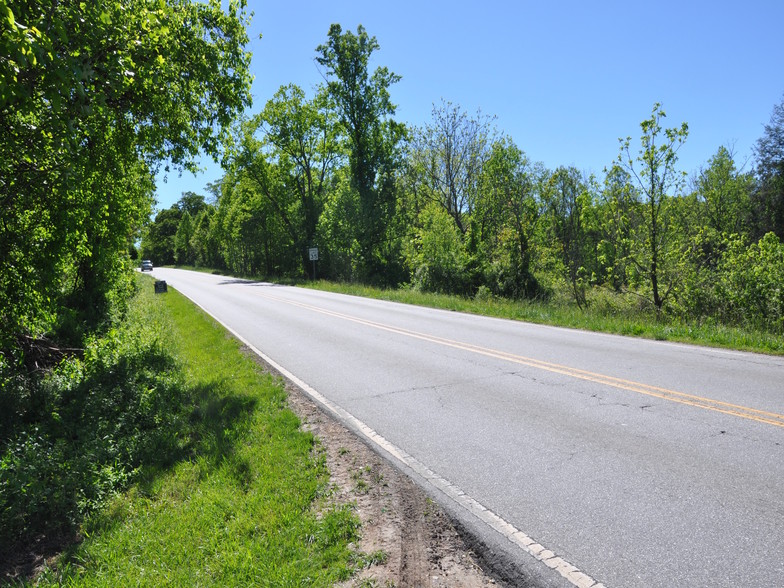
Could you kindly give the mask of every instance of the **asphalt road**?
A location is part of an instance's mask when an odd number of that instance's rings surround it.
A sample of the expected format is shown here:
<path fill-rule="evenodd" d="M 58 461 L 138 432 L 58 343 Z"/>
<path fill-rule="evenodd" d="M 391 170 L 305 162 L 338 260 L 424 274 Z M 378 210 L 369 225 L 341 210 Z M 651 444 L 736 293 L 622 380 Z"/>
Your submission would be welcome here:
<path fill-rule="evenodd" d="M 190 298 L 290 376 L 411 475 L 470 530 L 516 583 L 547 586 L 666 587 L 781 587 L 784 575 L 784 358 L 641 340 L 500 320 L 169 269 L 155 269 L 154 275 Z"/>

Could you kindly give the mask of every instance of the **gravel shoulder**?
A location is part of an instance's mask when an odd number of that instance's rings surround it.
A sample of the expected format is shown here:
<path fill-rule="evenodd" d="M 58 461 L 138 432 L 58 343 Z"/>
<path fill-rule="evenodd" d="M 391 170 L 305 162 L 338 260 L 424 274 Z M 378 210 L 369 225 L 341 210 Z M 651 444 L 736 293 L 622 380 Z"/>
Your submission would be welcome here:
<path fill-rule="evenodd" d="M 315 435 L 325 456 L 336 501 L 353 504 L 361 522 L 361 539 L 356 548 L 365 554 L 382 553 L 384 557 L 374 558 L 374 563 L 340 587 L 344 588 L 397 587 L 431 587 L 478 588 L 506 586 L 479 565 L 480 559 L 461 535 L 441 507 L 409 478 L 377 454 L 362 440 L 331 416 L 326 413 L 308 396 L 293 384 L 286 383 L 290 407 L 301 419 L 302 427 Z"/>

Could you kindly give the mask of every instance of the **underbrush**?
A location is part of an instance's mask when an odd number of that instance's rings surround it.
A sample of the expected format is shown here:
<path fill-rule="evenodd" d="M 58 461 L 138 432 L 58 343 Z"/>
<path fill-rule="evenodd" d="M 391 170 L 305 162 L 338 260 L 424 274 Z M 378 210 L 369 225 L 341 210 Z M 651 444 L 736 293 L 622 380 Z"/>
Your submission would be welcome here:
<path fill-rule="evenodd" d="M 154 307 L 136 303 L 129 311 L 127 318 L 100 338 L 88 341 L 82 357 L 69 357 L 38 379 L 14 380 L 23 393 L 17 390 L 12 432 L 4 439 L 0 459 L 0 545 L 13 547 L 39 534 L 74 529 L 84 518 L 133 481 L 143 465 L 162 464 L 177 458 L 182 449 L 183 419 L 186 398 L 173 357 L 164 339 L 166 331 Z"/>
<path fill-rule="evenodd" d="M 298 418 L 287 408 L 284 388 L 241 351 L 238 343 L 175 291 L 154 296 L 151 278 L 142 277 L 140 294 L 133 300 L 127 319 L 104 338 L 91 342 L 81 359 L 67 359 L 36 387 L 37 411 L 3 448 L 0 476 L 0 545 L 11 546 L 0 560 L 13 561 L 41 535 L 66 528 L 80 539 L 37 574 L 35 586 L 199 585 L 288 585 L 329 586 L 352 575 L 359 559 L 348 545 L 357 539 L 359 520 L 350 506 L 333 504 L 326 466 L 316 438 L 301 430 Z M 29 581 L 7 569 L 0 571 L 0 581 Z"/>

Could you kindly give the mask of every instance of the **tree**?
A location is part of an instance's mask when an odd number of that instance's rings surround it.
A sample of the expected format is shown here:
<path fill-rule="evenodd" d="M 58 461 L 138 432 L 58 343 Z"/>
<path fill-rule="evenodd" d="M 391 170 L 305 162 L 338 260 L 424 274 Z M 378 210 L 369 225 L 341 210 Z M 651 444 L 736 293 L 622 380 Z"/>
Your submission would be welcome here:
<path fill-rule="evenodd" d="M 727 250 L 720 260 L 717 283 L 715 287 L 715 296 L 721 319 L 728 323 L 733 323 L 752 328 L 761 328 L 780 335 L 784 334 L 784 261 L 784 244 L 772 231 L 755 243 L 749 244 L 747 240 L 737 236 L 729 239 Z"/>
<path fill-rule="evenodd" d="M 174 239 L 174 255 L 176 263 L 180 265 L 189 265 L 194 263 L 195 257 L 191 243 L 194 233 L 194 224 L 190 213 L 186 210 L 183 214 L 180 220 Z"/>
<path fill-rule="evenodd" d="M 527 156 L 510 139 L 502 139 L 493 143 L 489 157 L 482 170 L 479 195 L 471 221 L 470 239 L 473 243 L 470 249 L 476 250 L 477 260 L 486 285 L 496 294 L 516 299 L 536 296 L 539 292 L 539 285 L 531 271 L 532 249 L 531 242 L 537 222 L 536 188 L 542 170 L 531 164 Z"/>
<path fill-rule="evenodd" d="M 414 285 L 423 291 L 465 295 L 470 294 L 471 284 L 467 277 L 467 268 L 469 261 L 462 236 L 451 217 L 436 202 L 429 202 L 417 219 L 419 226 L 413 239 L 408 241 L 404 249 Z"/>
<path fill-rule="evenodd" d="M 181 196 L 176 205 L 183 215 L 186 213 L 190 214 L 191 219 L 195 219 L 207 206 L 205 197 L 190 191 L 186 191 L 181 194 Z"/>
<path fill-rule="evenodd" d="M 491 127 L 493 119 L 479 113 L 472 119 L 458 106 L 443 101 L 440 107 L 433 106 L 432 115 L 433 123 L 414 131 L 409 156 L 409 163 L 417 178 L 424 186 L 433 199 L 451 216 L 460 232 L 465 234 L 469 228 L 463 217 L 472 213 L 477 198 L 482 168 L 490 155 L 490 147 L 496 135 Z"/>
<path fill-rule="evenodd" d="M 5 264 L 0 268 L 0 342 L 4 350 L 23 334 L 38 335 L 50 329 L 67 304 L 78 303 L 84 315 L 99 316 L 114 287 L 123 287 L 123 255 L 151 209 L 153 173 L 164 160 L 177 167 L 194 168 L 193 157 L 201 150 L 216 157 L 234 116 L 251 102 L 243 0 L 231 0 L 223 12 L 220 0 L 204 2 L 130 0 L 120 3 L 109 0 L 48 2 L 20 0 L 12 5 L 0 1 L 0 166 L 0 246 Z M 63 289 L 63 275 L 69 279 L 70 287 Z"/>
<path fill-rule="evenodd" d="M 196 254 L 190 242 L 196 229 L 194 219 L 199 217 L 200 213 L 208 207 L 205 201 L 205 197 L 190 191 L 182 192 L 180 199 L 168 209 L 160 211 L 153 220 L 146 228 L 142 237 L 141 249 L 142 257 L 146 259 L 150 259 L 157 265 L 164 265 L 177 263 L 182 264 L 194 263 Z"/>
<path fill-rule="evenodd" d="M 301 254 L 295 246 L 297 241 L 295 219 L 287 205 L 293 200 L 291 192 L 281 179 L 279 166 L 268 163 L 264 157 L 256 157 L 250 163 L 227 174 L 222 181 L 222 192 L 215 215 L 211 222 L 211 233 L 216 240 L 227 269 L 240 275 L 268 276 L 302 275 Z"/>
<path fill-rule="evenodd" d="M 780 238 L 784 238 L 784 97 L 781 102 L 775 106 L 769 123 L 765 125 L 764 135 L 758 140 L 755 149 L 757 161 L 756 173 L 758 180 L 758 188 L 754 194 L 754 205 L 756 221 L 756 227 L 755 238 L 759 238 L 766 233 L 772 231 Z"/>
<path fill-rule="evenodd" d="M 378 279 L 383 278 L 385 261 L 383 254 L 388 225 L 395 212 L 394 174 L 399 157 L 398 145 L 405 133 L 404 127 L 392 119 L 396 109 L 390 99 L 389 88 L 401 78 L 384 67 L 377 67 L 371 75 L 369 69 L 370 56 L 380 47 L 375 37 L 370 37 L 362 25 L 358 26 L 356 35 L 349 31 L 343 32 L 340 25 L 332 24 L 329 30 L 327 43 L 318 47 L 317 62 L 324 68 L 328 94 L 334 101 L 347 139 L 352 188 L 357 191 L 359 202 L 359 217 L 355 232 L 360 248 L 359 264 L 365 277 Z"/>
<path fill-rule="evenodd" d="M 670 225 L 670 198 L 679 195 L 683 187 L 685 175 L 676 170 L 677 152 L 688 136 L 688 126 L 685 122 L 679 127 L 662 130 L 661 121 L 666 115 L 660 104 L 655 103 L 650 117 L 641 123 L 640 148 L 636 157 L 631 155 L 631 137 L 619 140 L 621 144 L 618 165 L 628 171 L 641 198 L 638 222 L 632 227 L 629 259 L 636 271 L 649 284 L 652 303 L 659 313 L 677 281 L 677 276 L 672 263 L 675 252 L 674 233 Z"/>
<path fill-rule="evenodd" d="M 270 202 L 289 230 L 295 253 L 300 256 L 302 273 L 309 272 L 312 267 L 307 254 L 308 247 L 315 245 L 318 223 L 325 204 L 326 190 L 342 154 L 337 137 L 338 124 L 328 106 L 328 96 L 320 90 L 312 101 L 307 100 L 302 89 L 295 85 L 282 86 L 261 112 L 246 125 L 242 158 L 236 161 L 238 170 L 244 170 Z M 272 190 L 267 181 L 263 179 L 256 158 L 264 158 L 268 165 L 277 167 L 279 180 L 287 188 L 282 191 Z M 260 131 L 263 140 L 255 140 Z"/>
<path fill-rule="evenodd" d="M 194 225 L 194 232 L 191 241 L 195 259 L 195 264 L 200 267 L 217 268 L 224 268 L 223 264 L 219 254 L 219 244 L 216 238 L 216 233 L 213 229 L 213 221 L 215 217 L 215 207 L 211 205 L 207 205 L 199 214 L 196 218 Z"/>
<path fill-rule="evenodd" d="M 630 174 L 617 164 L 606 170 L 602 189 L 599 196 L 598 213 L 600 240 L 597 246 L 597 260 L 602 272 L 600 283 L 610 286 L 615 292 L 619 292 L 628 285 L 627 277 L 630 272 L 631 247 L 636 210 L 639 200 L 639 195 L 632 183 Z"/>
<path fill-rule="evenodd" d="M 596 265 L 593 261 L 597 245 L 589 240 L 586 217 L 593 204 L 591 195 L 577 168 L 558 167 L 546 180 L 542 194 L 543 216 L 549 243 L 556 246 L 564 268 L 565 277 L 571 287 L 575 301 L 582 310 L 587 304 L 585 288 Z"/>
<path fill-rule="evenodd" d="M 733 154 L 727 147 L 721 146 L 708 162 L 708 167 L 700 169 L 696 182 L 696 194 L 704 206 L 705 224 L 719 236 L 723 234 L 748 234 L 752 208 L 750 198 L 753 187 L 753 179 L 751 174 L 741 174 L 736 168 Z"/>
<path fill-rule="evenodd" d="M 289 178 L 287 166 L 278 163 L 278 152 L 268 153 L 264 141 L 256 138 L 254 125 L 250 124 L 244 128 L 240 155 L 233 161 L 233 174 L 225 186 L 231 194 L 231 200 L 221 201 L 221 207 L 229 212 L 225 219 L 227 232 L 225 236 L 235 235 L 238 230 L 244 235 L 257 234 L 255 243 L 248 242 L 243 248 L 241 272 L 247 274 L 251 272 L 248 265 L 257 267 L 261 252 L 256 250 L 269 238 L 279 246 L 283 245 L 286 251 L 284 258 L 299 260 L 297 266 L 300 272 L 305 271 L 302 262 L 303 250 L 305 246 L 304 235 L 298 204 L 297 192 L 286 182 Z M 249 251 L 254 251 L 254 262 L 249 262 Z M 225 243 L 227 250 L 235 250 L 232 244 Z M 288 262 L 275 266 L 288 268 Z M 253 217 L 246 220 L 245 215 Z M 231 269 L 233 264 L 227 260 Z"/>
<path fill-rule="evenodd" d="M 155 265 L 163 265 L 174 264 L 176 260 L 175 251 L 176 247 L 175 238 L 183 215 L 176 203 L 171 208 L 160 211 L 146 229 L 142 237 L 141 250 L 141 258 L 152 260 Z"/>

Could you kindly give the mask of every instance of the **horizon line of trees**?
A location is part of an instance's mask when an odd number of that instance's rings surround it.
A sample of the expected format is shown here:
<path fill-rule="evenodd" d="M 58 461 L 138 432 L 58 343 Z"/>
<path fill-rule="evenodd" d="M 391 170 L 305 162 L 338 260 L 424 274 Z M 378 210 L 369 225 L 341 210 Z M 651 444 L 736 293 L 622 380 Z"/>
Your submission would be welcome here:
<path fill-rule="evenodd" d="M 315 50 L 325 81 L 310 98 L 294 83 L 281 87 L 260 113 L 242 122 L 224 179 L 209 186 L 210 198 L 187 192 L 172 208 L 160 211 L 144 233 L 140 254 L 160 264 L 184 264 L 216 268 L 247 276 L 313 278 L 306 249 L 319 246 L 318 277 L 391 286 L 407 285 L 427 291 L 473 296 L 490 295 L 515 299 L 542 298 L 566 291 L 581 309 L 590 304 L 595 288 L 638 298 L 641 306 L 695 320 L 714 320 L 784 333 L 784 137 L 784 102 L 774 107 L 772 118 L 755 147 L 756 165 L 750 172 L 738 169 L 732 149 L 723 146 L 690 178 L 678 168 L 678 149 L 688 138 L 688 124 L 664 128 L 665 112 L 658 102 L 640 126 L 639 139 L 621 138 L 618 157 L 599 179 L 570 166 L 551 170 L 533 161 L 481 111 L 472 116 L 447 100 L 433 106 L 431 122 L 419 128 L 396 123 L 389 90 L 400 78 L 383 67 L 370 71 L 368 62 L 380 45 L 359 25 L 356 34 L 332 24 L 326 43 Z"/>

